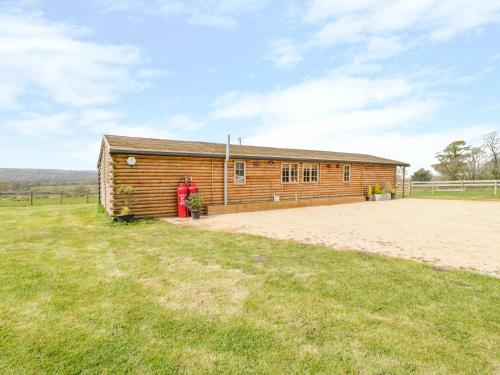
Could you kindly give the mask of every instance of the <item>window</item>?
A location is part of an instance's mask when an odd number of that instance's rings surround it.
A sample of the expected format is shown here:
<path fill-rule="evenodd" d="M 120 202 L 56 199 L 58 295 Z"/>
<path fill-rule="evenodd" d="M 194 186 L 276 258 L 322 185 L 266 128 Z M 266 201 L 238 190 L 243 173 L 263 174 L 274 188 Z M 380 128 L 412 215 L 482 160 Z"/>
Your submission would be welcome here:
<path fill-rule="evenodd" d="M 314 164 L 304 164 L 303 167 L 303 182 L 318 182 L 318 165 Z"/>
<path fill-rule="evenodd" d="M 343 181 L 346 182 L 350 182 L 350 165 L 344 165 L 343 170 Z"/>
<path fill-rule="evenodd" d="M 234 166 L 234 183 L 237 184 L 245 184 L 246 180 L 246 169 L 245 162 L 237 161 L 235 161 Z"/>
<path fill-rule="evenodd" d="M 282 183 L 297 183 L 298 181 L 298 164 L 283 163 L 282 166 Z"/>

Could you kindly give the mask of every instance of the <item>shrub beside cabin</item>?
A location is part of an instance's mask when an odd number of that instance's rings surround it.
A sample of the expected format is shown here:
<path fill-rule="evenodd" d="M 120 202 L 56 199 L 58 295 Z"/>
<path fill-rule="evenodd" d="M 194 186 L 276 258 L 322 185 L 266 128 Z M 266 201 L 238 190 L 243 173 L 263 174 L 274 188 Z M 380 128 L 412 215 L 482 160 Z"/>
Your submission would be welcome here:
<path fill-rule="evenodd" d="M 205 206 L 204 211 L 210 213 L 245 211 L 284 207 L 290 207 L 363 201 L 369 185 L 378 184 L 382 187 L 388 183 L 395 187 L 397 167 L 409 165 L 402 162 L 369 155 L 334 152 L 235 145 L 230 145 L 227 166 L 227 206 L 224 205 L 224 168 L 227 144 L 167 140 L 105 135 L 102 140 L 98 164 L 99 174 L 99 201 L 110 215 L 117 215 L 123 206 L 123 200 L 116 192 L 122 186 L 134 186 L 136 199 L 129 209 L 138 217 L 164 217 L 177 215 L 177 203 L 176 188 L 184 176 L 192 176 L 197 185 Z"/>

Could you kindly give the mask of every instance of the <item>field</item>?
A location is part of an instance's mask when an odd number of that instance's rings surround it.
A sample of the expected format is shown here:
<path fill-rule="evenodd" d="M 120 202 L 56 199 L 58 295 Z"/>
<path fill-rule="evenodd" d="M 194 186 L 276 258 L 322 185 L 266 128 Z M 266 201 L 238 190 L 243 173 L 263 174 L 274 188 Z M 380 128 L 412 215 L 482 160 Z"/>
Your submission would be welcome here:
<path fill-rule="evenodd" d="M 73 204 L 81 204 L 88 203 L 98 203 L 98 197 L 96 185 L 41 185 L 39 186 L 34 186 L 30 189 L 33 190 L 33 206 L 50 205 Z M 23 191 L 21 192 L 10 192 L 8 196 L 5 192 L 0 192 L 0 207 L 12 207 L 31 206 L 31 199 L 29 191 Z M 62 203 L 61 201 L 60 192 L 63 192 Z"/>
<path fill-rule="evenodd" d="M 437 199 L 449 199 L 482 200 L 500 200 L 500 187 L 496 196 L 493 189 L 468 189 L 463 192 L 459 191 L 435 191 L 433 194 L 431 190 L 417 189 L 413 188 L 411 192 L 410 197 L 414 198 Z"/>
<path fill-rule="evenodd" d="M 13 207 L 30 206 L 30 198 L 26 196 L 21 198 L 8 198 L 4 197 L 0 198 L 0 207 Z M 55 195 L 53 196 L 43 197 L 39 197 L 35 196 L 33 200 L 33 206 L 54 205 L 61 205 L 61 200 L 59 196 Z M 73 204 L 84 204 L 87 202 L 87 198 L 84 194 L 80 196 L 64 196 L 62 200 L 62 205 Z M 98 195 L 89 195 L 88 198 L 89 203 L 97 203 L 98 199 Z"/>
<path fill-rule="evenodd" d="M 443 271 L 415 262 L 353 252 L 338 252 L 326 247 L 307 245 L 249 235 L 212 232 L 176 226 L 160 221 L 143 221 L 130 225 L 114 224 L 93 205 L 0 208 L 0 369 L 5 373 L 298 373 L 431 374 L 490 374 L 500 372 L 500 279 L 462 271 Z"/>

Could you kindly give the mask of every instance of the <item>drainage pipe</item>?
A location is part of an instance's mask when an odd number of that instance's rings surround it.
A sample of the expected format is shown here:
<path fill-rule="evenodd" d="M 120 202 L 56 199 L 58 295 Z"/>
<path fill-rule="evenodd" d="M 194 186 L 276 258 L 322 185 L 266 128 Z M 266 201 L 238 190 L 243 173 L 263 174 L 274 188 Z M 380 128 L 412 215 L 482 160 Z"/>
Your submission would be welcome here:
<path fill-rule="evenodd" d="M 227 206 L 228 204 L 228 189 L 227 185 L 228 177 L 228 165 L 230 153 L 230 135 L 227 136 L 226 153 L 224 163 L 224 205 Z"/>

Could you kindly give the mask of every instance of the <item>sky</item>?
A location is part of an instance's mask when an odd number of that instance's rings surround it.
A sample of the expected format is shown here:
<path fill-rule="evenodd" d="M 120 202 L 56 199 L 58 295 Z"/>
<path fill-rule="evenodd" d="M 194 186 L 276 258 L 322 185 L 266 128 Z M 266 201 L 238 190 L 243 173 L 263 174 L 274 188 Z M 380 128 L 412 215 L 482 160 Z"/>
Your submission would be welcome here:
<path fill-rule="evenodd" d="M 102 134 L 112 134 L 225 143 L 226 135 L 243 138 L 243 144 L 365 153 L 409 162 L 414 170 L 435 163 L 434 155 L 452 141 L 463 140 L 479 146 L 485 133 L 500 130 L 500 0 L 287 0 L 148 0 L 0 0 L 0 167 L 82 169 L 95 169 Z"/>

